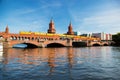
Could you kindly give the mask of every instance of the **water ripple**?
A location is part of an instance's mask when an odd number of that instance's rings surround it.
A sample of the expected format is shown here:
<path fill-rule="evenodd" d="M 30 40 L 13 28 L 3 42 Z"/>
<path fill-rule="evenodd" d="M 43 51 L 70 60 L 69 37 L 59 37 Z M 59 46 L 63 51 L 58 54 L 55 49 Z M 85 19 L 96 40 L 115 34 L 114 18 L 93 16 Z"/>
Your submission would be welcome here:
<path fill-rule="evenodd" d="M 24 49 L 13 49 L 15 48 L 9 49 L 5 49 L 8 51 L 4 51 L 3 58 L 1 62 L 0 63 L 0 80 L 120 80 L 120 48 L 116 47 L 87 47 L 83 48 L 44 48 L 28 49 L 22 50 Z"/>

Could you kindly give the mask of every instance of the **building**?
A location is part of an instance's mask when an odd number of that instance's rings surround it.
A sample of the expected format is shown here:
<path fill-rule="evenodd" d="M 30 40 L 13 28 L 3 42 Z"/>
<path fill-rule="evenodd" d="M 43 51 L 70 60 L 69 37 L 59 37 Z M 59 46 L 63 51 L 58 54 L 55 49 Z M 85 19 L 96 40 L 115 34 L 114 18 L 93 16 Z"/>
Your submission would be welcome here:
<path fill-rule="evenodd" d="M 84 33 L 79 36 L 91 37 L 92 37 L 92 34 L 88 33 Z"/>
<path fill-rule="evenodd" d="M 101 33 L 92 33 L 92 37 L 100 38 L 102 40 L 112 40 L 112 34 L 107 34 L 103 32 Z"/>
<path fill-rule="evenodd" d="M 78 35 L 77 36 L 81 35 L 81 33 L 77 31 L 78 32 L 74 32 L 74 35 Z"/>

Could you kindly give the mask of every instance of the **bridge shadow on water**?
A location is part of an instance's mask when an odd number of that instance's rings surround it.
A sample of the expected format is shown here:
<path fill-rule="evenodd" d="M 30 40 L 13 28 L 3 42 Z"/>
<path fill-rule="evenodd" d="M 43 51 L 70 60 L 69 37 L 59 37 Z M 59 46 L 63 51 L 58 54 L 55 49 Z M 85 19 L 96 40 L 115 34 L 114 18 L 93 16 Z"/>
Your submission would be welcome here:
<path fill-rule="evenodd" d="M 85 42 L 73 42 L 72 45 L 74 47 L 87 47 L 87 43 Z"/>
<path fill-rule="evenodd" d="M 56 43 L 52 43 L 50 44 L 49 44 L 45 47 L 49 48 L 53 48 L 56 47 L 60 48 L 61 47 L 66 47 L 64 45 Z"/>
<path fill-rule="evenodd" d="M 37 48 L 39 47 L 33 44 L 27 43 L 23 43 L 21 44 L 17 44 L 12 47 L 15 48 L 24 48 L 22 49 L 27 48 Z M 66 47 L 64 45 L 57 43 L 52 43 L 45 46 L 47 48 L 55 48 Z"/>
<path fill-rule="evenodd" d="M 102 45 L 95 43 L 97 44 L 93 44 L 93 46 L 100 46 Z"/>
<path fill-rule="evenodd" d="M 94 44 L 92 45 L 94 46 L 101 46 L 100 44 L 96 44 L 98 43 Z M 110 46 L 107 44 L 103 44 L 105 45 L 102 45 L 103 46 Z"/>

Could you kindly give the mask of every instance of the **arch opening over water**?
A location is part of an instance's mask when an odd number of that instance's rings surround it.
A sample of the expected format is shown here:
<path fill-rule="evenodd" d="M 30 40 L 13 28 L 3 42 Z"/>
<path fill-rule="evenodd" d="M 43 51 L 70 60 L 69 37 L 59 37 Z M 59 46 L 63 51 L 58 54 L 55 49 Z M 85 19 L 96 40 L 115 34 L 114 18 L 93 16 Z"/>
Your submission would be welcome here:
<path fill-rule="evenodd" d="M 62 44 L 58 43 L 51 43 L 46 46 L 47 47 L 66 47 Z"/>
<path fill-rule="evenodd" d="M 94 46 L 99 46 L 101 45 L 96 43 L 94 44 L 92 45 Z"/>
<path fill-rule="evenodd" d="M 103 46 L 108 46 L 108 44 L 104 44 Z"/>
<path fill-rule="evenodd" d="M 13 48 L 37 48 L 39 47 L 35 45 L 30 43 L 20 43 L 22 44 L 17 44 L 13 45 Z"/>
<path fill-rule="evenodd" d="M 85 42 L 80 41 L 78 42 L 72 42 L 72 46 L 75 47 L 87 47 L 87 43 Z"/>

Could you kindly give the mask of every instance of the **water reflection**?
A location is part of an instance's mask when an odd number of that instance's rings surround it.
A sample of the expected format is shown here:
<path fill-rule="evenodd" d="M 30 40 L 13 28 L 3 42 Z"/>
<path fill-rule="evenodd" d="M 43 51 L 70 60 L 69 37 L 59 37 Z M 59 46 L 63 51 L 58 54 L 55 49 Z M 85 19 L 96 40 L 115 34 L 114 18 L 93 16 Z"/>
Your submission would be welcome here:
<path fill-rule="evenodd" d="M 4 67 L 0 67 L 3 72 L 4 80 L 9 80 L 11 79 L 16 80 L 20 78 L 20 79 L 25 80 L 62 80 L 60 79 L 69 80 L 75 80 L 79 79 L 86 80 L 102 80 L 107 79 L 105 80 L 114 79 L 120 79 L 119 74 L 120 70 L 119 65 L 120 67 L 120 57 L 119 50 L 115 50 L 117 49 L 114 47 L 87 47 L 83 48 L 44 48 L 26 49 L 14 49 L 16 48 L 4 49 L 4 51 L 2 57 L 4 58 L 1 64 Z"/>
<path fill-rule="evenodd" d="M 4 52 L 0 51 L 0 63 L 3 59 L 3 53 Z"/>
<path fill-rule="evenodd" d="M 9 64 L 10 62 L 19 63 L 33 65 L 39 65 L 45 62 L 47 62 L 49 67 L 50 67 L 50 73 L 54 71 L 54 69 L 53 71 L 54 67 L 58 64 L 55 64 L 55 62 L 59 62 L 62 63 L 63 61 L 57 58 L 64 58 L 68 59 L 69 66 L 72 67 L 73 61 L 73 48 L 60 48 L 62 49 L 56 48 L 43 48 L 27 49 L 18 49 L 12 48 L 10 49 L 4 49 L 4 56 L 3 54 L 4 58 L 4 64 Z"/>
<path fill-rule="evenodd" d="M 112 48 L 114 52 L 115 51 L 120 52 L 120 47 L 114 47 Z"/>
<path fill-rule="evenodd" d="M 74 55 L 73 52 L 73 48 L 67 48 L 67 52 L 68 56 L 66 57 L 68 57 L 69 67 L 72 68 Z"/>
<path fill-rule="evenodd" d="M 50 49 L 50 52 L 48 54 L 48 64 L 50 68 L 50 72 L 49 70 L 50 74 L 49 75 L 53 74 L 51 73 L 55 71 L 53 70 L 55 66 L 55 50 L 54 49 Z"/>

